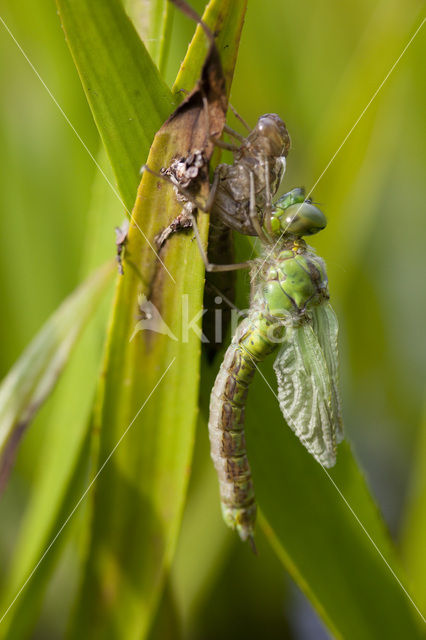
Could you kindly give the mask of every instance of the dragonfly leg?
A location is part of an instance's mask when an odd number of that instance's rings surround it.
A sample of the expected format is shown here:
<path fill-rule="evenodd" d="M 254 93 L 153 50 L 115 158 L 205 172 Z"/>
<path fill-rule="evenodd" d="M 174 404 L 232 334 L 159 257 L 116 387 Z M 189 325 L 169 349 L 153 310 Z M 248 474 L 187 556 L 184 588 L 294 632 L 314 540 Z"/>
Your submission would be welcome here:
<path fill-rule="evenodd" d="M 145 171 L 173 185 L 178 191 L 181 194 L 198 209 L 206 213 L 210 212 L 216 195 L 216 191 L 220 180 L 220 170 L 218 165 L 214 172 L 213 179 L 207 199 L 203 201 L 194 196 L 189 190 L 183 187 L 174 181 L 167 175 L 157 172 L 152 169 L 146 164 L 142 166 L 141 172 Z"/>
<path fill-rule="evenodd" d="M 246 139 L 240 134 L 227 125 L 225 123 L 224 127 L 224 131 L 229 135 L 233 137 L 242 143 L 244 143 Z"/>
<path fill-rule="evenodd" d="M 264 211 L 264 218 L 266 225 L 268 231 L 271 232 L 271 219 L 272 207 L 272 203 L 267 203 L 269 204 L 265 204 Z M 268 242 L 271 243 L 271 236 L 267 235 L 268 239 L 269 238 Z"/>
<path fill-rule="evenodd" d="M 188 190 L 180 185 L 174 181 L 168 176 L 159 172 L 155 171 L 145 164 L 141 167 L 141 172 L 147 172 L 154 176 L 163 180 L 169 183 L 175 187 L 189 202 L 193 203 L 196 208 L 200 209 L 205 212 L 210 211 L 206 207 L 206 202 L 201 201 Z"/>
<path fill-rule="evenodd" d="M 272 196 L 270 186 L 270 181 L 269 164 L 267 159 L 265 158 L 264 162 L 265 176 L 265 194 L 264 217 L 265 222 L 266 224 L 267 230 L 271 235 L 271 224 L 272 202 Z M 269 243 L 271 240 L 269 237 Z"/>
<path fill-rule="evenodd" d="M 220 165 L 215 168 L 213 176 L 212 184 L 210 185 L 210 189 L 209 194 L 205 203 L 205 207 L 201 210 L 208 214 L 211 211 L 216 195 L 217 188 L 219 184 L 220 176 Z"/>
<path fill-rule="evenodd" d="M 129 227 L 129 220 L 126 218 L 122 225 L 115 227 L 116 239 L 116 248 L 117 246 L 116 256 L 118 271 L 120 275 L 124 275 L 123 263 L 123 259 L 125 252 L 125 247 L 127 242 Z"/>
<path fill-rule="evenodd" d="M 255 542 L 253 534 L 248 536 L 248 542 L 249 540 L 250 547 L 253 553 L 257 556 L 258 554 L 257 548 Z"/>
<path fill-rule="evenodd" d="M 230 143 L 225 142 L 218 138 L 210 135 L 210 139 L 215 145 L 216 146 L 225 150 L 228 150 L 234 153 L 240 150 L 240 146 Z"/>
<path fill-rule="evenodd" d="M 272 196 L 270 186 L 270 181 L 269 164 L 267 158 L 264 158 L 265 180 L 265 203 L 268 208 L 272 207 Z"/>
<path fill-rule="evenodd" d="M 254 175 L 251 170 L 249 174 L 250 178 L 250 191 L 249 214 L 251 223 L 257 234 L 262 241 L 269 244 L 270 240 L 262 228 L 259 222 L 258 214 L 256 206 L 255 195 Z"/>
<path fill-rule="evenodd" d="M 237 119 L 240 120 L 240 121 L 249 132 L 251 132 L 252 129 L 251 128 L 244 119 L 230 103 L 227 104 Z"/>
<path fill-rule="evenodd" d="M 198 226 L 195 217 L 191 212 L 190 216 L 192 223 L 194 234 L 200 254 L 202 258 L 207 272 L 217 272 L 232 271 L 246 268 L 250 268 L 252 265 L 252 261 L 248 261 L 243 263 L 227 264 L 213 264 L 209 262 L 205 251 L 204 250 L 199 233 Z"/>
<path fill-rule="evenodd" d="M 223 130 L 230 136 L 237 140 L 242 144 L 246 143 L 246 138 L 230 127 L 229 125 L 225 124 Z M 235 153 L 237 151 L 241 149 L 238 145 L 230 144 L 216 138 L 212 138 L 215 144 L 220 147 Z M 228 103 L 229 108 L 231 109 L 237 119 L 246 127 L 249 132 L 251 132 L 251 129 L 247 123 L 242 117 L 230 103 Z"/>

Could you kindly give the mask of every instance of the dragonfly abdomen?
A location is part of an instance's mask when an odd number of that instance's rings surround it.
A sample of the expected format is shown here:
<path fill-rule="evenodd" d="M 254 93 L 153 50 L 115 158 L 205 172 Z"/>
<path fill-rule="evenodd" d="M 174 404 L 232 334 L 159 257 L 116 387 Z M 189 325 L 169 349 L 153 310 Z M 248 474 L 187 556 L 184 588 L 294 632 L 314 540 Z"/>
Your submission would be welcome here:
<path fill-rule="evenodd" d="M 256 511 L 255 499 L 250 467 L 247 456 L 244 429 L 244 415 L 248 386 L 255 372 L 255 366 L 239 343 L 243 330 L 243 321 L 226 353 L 218 374 L 211 394 L 209 428 L 211 448 L 211 456 L 218 474 L 222 511 L 225 522 L 232 528 L 237 530 L 241 538 L 246 541 L 253 533 Z"/>
<path fill-rule="evenodd" d="M 242 540 L 252 539 L 256 516 L 256 507 L 254 490 L 250 467 L 247 455 L 244 431 L 244 414 L 249 385 L 255 373 L 256 364 L 277 346 L 268 342 L 263 330 L 263 326 L 253 313 L 239 326 L 232 342 L 226 353 L 211 393 L 209 429 L 211 448 L 211 455 L 218 475 L 219 481 L 222 511 L 225 522 L 232 528 L 237 530 Z"/>

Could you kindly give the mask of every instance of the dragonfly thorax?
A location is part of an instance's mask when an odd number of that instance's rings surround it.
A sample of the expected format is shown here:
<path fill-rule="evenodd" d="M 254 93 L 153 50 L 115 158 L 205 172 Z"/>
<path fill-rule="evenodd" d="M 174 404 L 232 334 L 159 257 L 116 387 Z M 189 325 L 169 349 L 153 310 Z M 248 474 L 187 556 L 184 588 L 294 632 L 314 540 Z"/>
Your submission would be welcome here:
<path fill-rule="evenodd" d="M 328 284 L 324 262 L 309 248 L 303 243 L 305 250 L 300 242 L 292 248 L 280 251 L 274 258 L 269 261 L 262 274 L 261 282 L 257 285 L 254 300 L 269 317 L 291 323 L 302 321 L 304 315 L 310 308 L 323 302 L 328 299 Z"/>

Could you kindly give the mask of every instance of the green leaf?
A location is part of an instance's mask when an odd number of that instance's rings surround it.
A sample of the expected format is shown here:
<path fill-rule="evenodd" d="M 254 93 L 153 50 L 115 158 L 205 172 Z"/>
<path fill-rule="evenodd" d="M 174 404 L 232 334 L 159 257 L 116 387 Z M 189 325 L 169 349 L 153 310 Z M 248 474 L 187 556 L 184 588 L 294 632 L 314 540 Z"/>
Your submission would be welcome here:
<path fill-rule="evenodd" d="M 208 431 L 204 420 L 200 419 L 197 430 L 196 448 L 194 454 L 194 467 L 192 471 L 187 501 L 176 551 L 169 576 L 169 585 L 173 595 L 173 601 L 177 610 L 184 637 L 189 636 L 194 619 L 207 600 L 210 593 L 228 558 L 230 548 L 235 541 L 230 530 L 225 527 L 219 510 L 215 508 L 218 496 L 217 476 L 213 467 L 210 463 Z M 208 540 L 205 539 L 208 531 Z"/>
<path fill-rule="evenodd" d="M 57 387 L 49 400 L 49 412 L 43 436 L 32 464 L 37 470 L 29 488 L 28 502 L 22 520 L 1 597 L 1 616 L 8 612 L 0 627 L 0 638 L 22 637 L 28 634 L 38 616 L 48 582 L 57 564 L 76 518 L 82 519 L 81 511 L 88 516 L 87 500 L 74 512 L 75 507 L 89 484 L 88 475 L 90 452 L 90 418 L 100 368 L 103 345 L 111 296 L 107 295 L 97 305 L 78 342 L 74 347 Z M 99 173 L 95 179 L 92 199 L 85 231 L 84 267 L 81 272 L 83 276 L 110 255 L 113 244 L 113 226 L 117 219 L 116 200 L 103 176 Z M 105 172 L 109 175 L 108 160 L 102 155 L 99 160 Z M 74 571 L 79 570 L 75 562 Z"/>
<path fill-rule="evenodd" d="M 113 273 L 113 265 L 109 263 L 102 267 L 86 282 L 70 295 L 48 321 L 27 348 L 3 381 L 0 388 L 0 485 L 4 487 L 20 438 L 37 410 L 52 390 L 81 332 L 97 305 Z"/>
<path fill-rule="evenodd" d="M 238 47 L 241 33 L 243 17 L 247 4 L 247 0 L 238 0 L 234 3 L 224 0 L 208 3 L 203 18 L 204 22 L 212 28 L 214 34 L 218 34 L 216 38 L 216 45 L 221 58 L 223 72 L 227 86 L 227 90 L 229 95 L 238 52 Z M 199 67 L 195 65 L 188 65 L 188 52 L 175 81 L 172 91 L 179 91 L 183 89 L 190 90 L 199 78 Z M 207 53 L 209 44 L 202 28 L 198 24 L 191 46 L 191 59 L 203 62 Z"/>
<path fill-rule="evenodd" d="M 69 419 L 62 424 L 60 434 L 66 436 L 57 451 L 56 460 L 52 460 L 55 453 L 49 443 L 39 449 L 41 454 L 45 456 L 47 466 L 44 470 L 40 464 L 33 492 L 30 497 L 30 504 L 25 514 L 14 557 L 14 564 L 7 581 L 7 588 L 2 592 L 0 638 L 9 640 L 28 637 L 39 615 L 46 589 L 75 523 L 76 517 L 82 518 L 82 506 L 76 516 L 73 511 L 86 488 L 90 453 L 90 442 L 87 419 L 87 414 L 90 410 L 90 402 L 93 398 L 94 386 L 92 380 L 87 389 L 87 393 L 83 395 L 81 405 L 74 404 L 75 410 L 69 411 Z M 74 366 L 75 361 L 80 368 L 81 360 L 78 355 L 72 361 L 63 378 L 54 401 L 54 417 L 64 414 L 64 400 L 73 383 L 75 389 L 75 375 L 81 375 L 81 369 Z M 53 422 L 49 421 L 48 430 L 49 434 L 53 433 Z M 81 344 L 86 346 L 89 342 L 84 339 Z M 49 479 L 53 485 L 46 486 Z M 75 434 L 69 427 L 75 427 Z M 59 469 L 62 462 L 64 469 Z M 76 351 L 81 354 L 79 347 Z"/>
<path fill-rule="evenodd" d="M 418 444 L 413 462 L 408 502 L 402 536 L 401 551 L 405 569 L 413 589 L 413 595 L 419 607 L 426 614 L 426 585 L 425 581 L 426 569 L 426 553 L 425 542 L 426 520 L 426 412 L 425 410 L 419 432 Z"/>
<path fill-rule="evenodd" d="M 197 248 L 189 236 L 177 234 L 169 241 L 158 260 L 152 249 L 155 235 L 179 213 L 180 207 L 170 186 L 145 172 L 139 189 L 127 243 L 125 272 L 118 285 L 100 396 L 97 429 L 99 436 L 98 468 L 92 529 L 85 577 L 72 629 L 72 635 L 107 634 L 113 628 L 118 636 L 143 638 L 149 627 L 175 546 L 180 524 L 191 460 L 198 403 L 200 340 L 196 332 L 200 327 L 204 270 Z M 219 47 L 230 60 L 235 59 L 245 7 L 245 1 L 235 2 L 213 0 L 203 17 L 215 33 L 222 27 L 227 40 L 218 35 Z M 147 164 L 156 170 L 168 164 L 179 148 L 179 132 L 171 135 L 166 127 L 156 136 Z M 172 336 L 146 331 L 137 331 L 140 296 L 145 295 L 160 313 Z M 186 71 L 179 76 L 183 86 L 192 86 L 199 76 L 204 57 L 199 55 L 199 43 L 206 35 L 199 28 L 182 66 Z M 202 236 L 206 238 L 208 218 L 203 215 L 200 226 Z M 185 315 L 195 328 L 185 335 Z M 235 25 L 232 38 L 229 25 Z M 228 78 L 232 74 L 228 63 Z"/>
<path fill-rule="evenodd" d="M 170 45 L 174 8 L 172 4 L 169 0 L 127 0 L 125 4 L 127 10 L 132 18 L 138 32 L 142 40 L 146 45 L 148 51 L 152 59 L 157 65 L 161 75 L 163 75 Z"/>
<path fill-rule="evenodd" d="M 139 180 L 140 169 L 146 158 L 156 132 L 178 103 L 164 82 L 121 4 L 118 0 L 56 0 L 64 31 L 97 126 L 112 164 L 121 196 L 127 209 L 131 211 Z"/>
<path fill-rule="evenodd" d="M 261 520 L 264 530 L 284 565 L 311 601 L 336 637 L 350 638 L 405 637 L 416 638 L 421 636 L 417 624 L 421 619 L 390 569 L 405 583 L 392 545 L 364 479 L 346 442 L 339 446 L 337 466 L 328 473 L 312 458 L 285 424 L 272 390 L 265 404 L 264 383 L 259 374 L 249 397 L 247 412 L 247 444 L 253 472 L 256 496 L 263 516 Z M 372 543 L 369 535 L 385 557 L 385 561 Z M 270 379 L 271 388 L 275 389 L 276 382 L 271 374 Z M 360 520 L 366 531 L 359 524 L 354 513 Z"/>

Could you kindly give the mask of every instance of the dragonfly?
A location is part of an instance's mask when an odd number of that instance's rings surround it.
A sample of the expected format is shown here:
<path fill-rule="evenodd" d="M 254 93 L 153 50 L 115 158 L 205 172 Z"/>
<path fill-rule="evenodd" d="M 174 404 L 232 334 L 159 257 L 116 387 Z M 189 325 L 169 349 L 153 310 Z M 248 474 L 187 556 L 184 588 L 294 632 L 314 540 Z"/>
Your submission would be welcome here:
<path fill-rule="evenodd" d="M 244 416 L 247 394 L 258 364 L 271 354 L 278 351 L 274 364 L 278 385 L 278 401 L 285 420 L 314 458 L 326 468 L 335 465 L 337 445 L 343 437 L 341 403 L 338 385 L 337 319 L 330 303 L 325 263 L 303 239 L 326 228 L 326 218 L 321 210 L 304 197 L 304 189 L 295 189 L 280 197 L 265 214 L 262 225 L 262 252 L 260 258 L 254 261 L 251 268 L 252 292 L 249 313 L 239 325 L 225 355 L 211 393 L 209 427 L 211 454 L 219 481 L 222 512 L 226 524 L 237 532 L 243 541 L 248 540 L 255 551 L 254 534 L 256 515 L 256 501 L 244 433 Z M 251 209 L 254 216 L 255 204 L 252 194 Z"/>

